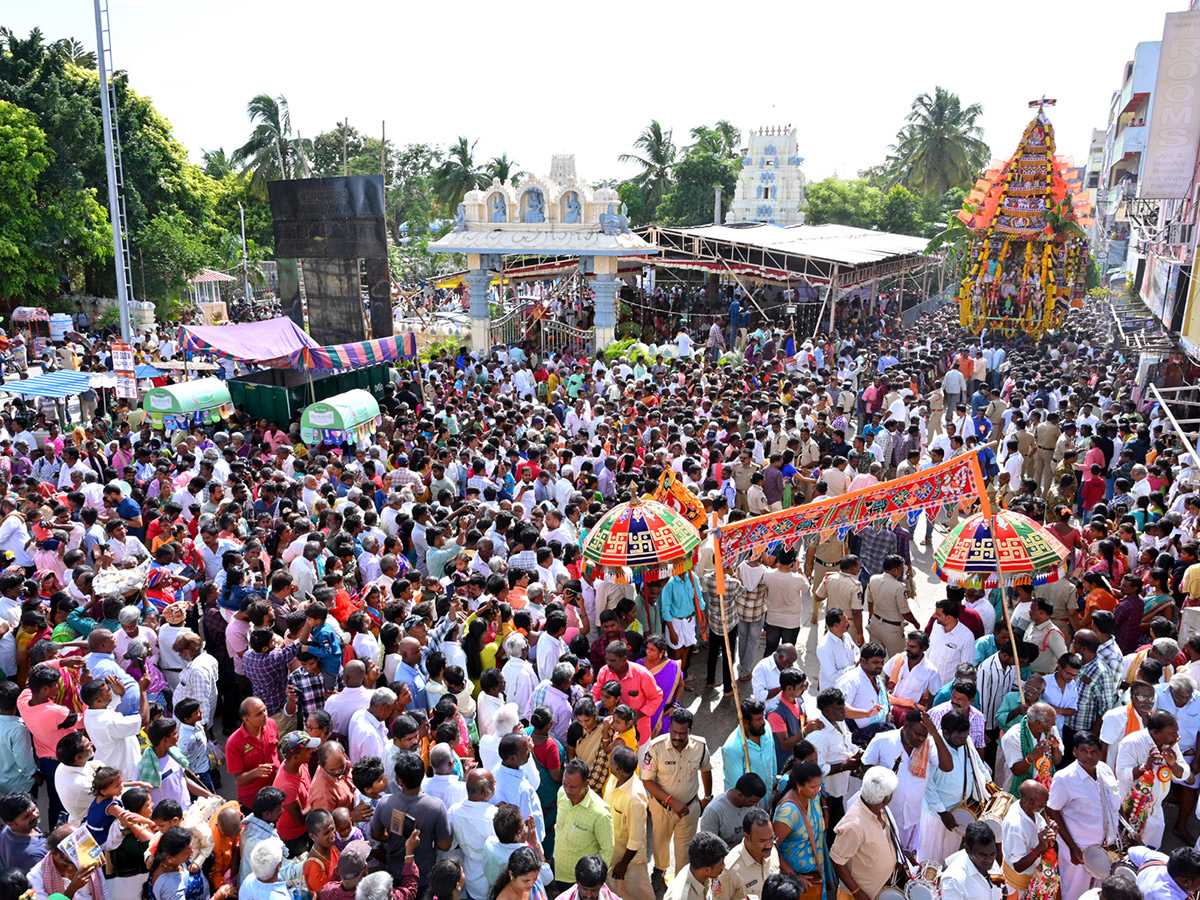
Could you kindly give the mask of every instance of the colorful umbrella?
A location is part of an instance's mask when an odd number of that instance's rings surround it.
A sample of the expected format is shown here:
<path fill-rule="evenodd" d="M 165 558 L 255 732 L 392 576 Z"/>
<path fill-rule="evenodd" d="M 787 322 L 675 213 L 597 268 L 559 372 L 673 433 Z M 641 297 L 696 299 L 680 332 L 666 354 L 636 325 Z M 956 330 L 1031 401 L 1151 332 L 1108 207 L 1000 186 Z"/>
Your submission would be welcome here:
<path fill-rule="evenodd" d="M 586 536 L 582 547 L 585 564 L 613 577 L 620 578 L 623 566 L 635 569 L 640 580 L 661 580 L 687 571 L 694 563 L 695 551 L 701 542 L 700 534 L 681 514 L 658 502 L 645 500 L 636 500 L 618 505 L 608 512 Z"/>
<path fill-rule="evenodd" d="M 1026 516 L 1011 511 L 1001 511 L 995 515 L 997 535 L 993 535 L 992 518 L 981 513 L 971 516 L 956 527 L 940 545 L 934 555 L 936 575 L 944 581 L 961 586 L 997 587 L 997 571 L 1005 584 L 1024 583 L 1040 584 L 1058 580 L 1069 552 L 1054 534 Z"/>

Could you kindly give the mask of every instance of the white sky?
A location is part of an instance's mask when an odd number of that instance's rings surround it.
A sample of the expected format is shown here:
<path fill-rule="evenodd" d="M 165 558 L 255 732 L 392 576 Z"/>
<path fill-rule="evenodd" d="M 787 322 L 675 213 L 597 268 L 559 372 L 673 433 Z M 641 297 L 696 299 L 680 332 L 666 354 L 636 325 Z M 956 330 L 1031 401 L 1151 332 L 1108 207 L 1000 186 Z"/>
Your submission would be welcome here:
<path fill-rule="evenodd" d="M 744 131 L 762 125 L 796 125 L 807 177 L 848 176 L 882 160 L 915 96 L 941 85 L 985 109 L 981 122 L 994 155 L 1009 156 L 1030 116 L 1027 101 L 1045 94 L 1059 101 L 1051 113 L 1061 151 L 1084 163 L 1092 127 L 1104 127 L 1111 95 L 1138 41 L 1161 39 L 1164 12 L 1187 9 L 1186 0 L 1047 0 L 1013 9 L 979 0 L 939 0 L 723 4 L 663 2 L 606 5 L 520 0 L 509 2 L 390 0 L 205 0 L 110 0 L 115 65 L 130 72 L 133 88 L 150 96 L 196 161 L 202 149 L 237 148 L 249 133 L 244 104 L 256 93 L 284 94 L 291 104 L 293 128 L 310 137 L 343 119 L 375 135 L 384 119 L 392 141 L 450 144 L 461 133 L 478 140 L 477 161 L 505 152 L 524 169 L 545 173 L 555 152 L 574 152 L 580 176 L 590 181 L 625 177 L 636 171 L 616 161 L 652 117 L 675 130 L 677 143 L 688 143 L 690 127 L 727 117 Z M 93 4 L 87 0 L 0 0 L 0 22 L 22 35 L 39 25 L 49 41 L 69 35 L 95 47 Z"/>

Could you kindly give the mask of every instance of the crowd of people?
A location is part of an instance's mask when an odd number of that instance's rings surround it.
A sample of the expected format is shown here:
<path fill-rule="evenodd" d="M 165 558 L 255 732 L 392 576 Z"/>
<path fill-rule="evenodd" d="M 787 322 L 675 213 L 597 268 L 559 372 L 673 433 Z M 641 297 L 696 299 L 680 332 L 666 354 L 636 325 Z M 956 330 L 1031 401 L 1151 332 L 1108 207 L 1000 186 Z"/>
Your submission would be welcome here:
<path fill-rule="evenodd" d="M 690 336 L 688 353 L 654 364 L 535 358 L 523 347 L 436 357 L 387 386 L 375 438 L 360 446 L 303 445 L 298 424 L 254 421 L 239 410 L 223 425 L 162 433 L 126 403 L 99 403 L 65 433 L 20 398 L 0 410 L 0 783 L 0 900 L 223 900 L 232 894 L 251 900 L 544 900 L 875 900 L 910 883 L 932 885 L 944 899 L 1182 897 L 1200 887 L 1200 852 L 1193 848 L 1200 677 L 1200 478 L 1156 407 L 1136 401 L 1134 368 L 1109 342 L 1095 310 L 1081 310 L 1045 341 L 967 338 L 944 310 L 906 336 L 797 340 L 755 320 Z M 918 619 L 916 553 L 955 524 L 959 513 L 798 542 L 727 564 L 718 594 L 712 541 L 716 527 L 911 474 L 964 453 L 977 453 L 994 502 L 1045 523 L 1069 551 L 1061 579 L 994 588 L 940 587 L 932 619 Z M 650 491 L 669 468 L 704 507 L 706 525 L 694 568 L 665 580 L 601 577 L 582 561 L 581 542 L 610 507 Z M 701 701 L 734 704 L 740 724 L 722 741 L 694 714 Z M 1171 837 L 1185 845 L 1164 855 L 1165 805 L 1178 806 Z M 167 339 L 140 344 L 148 360 L 178 352 Z M 758 347 L 735 366 L 711 350 Z M 106 343 L 95 341 L 94 365 L 106 365 Z"/>

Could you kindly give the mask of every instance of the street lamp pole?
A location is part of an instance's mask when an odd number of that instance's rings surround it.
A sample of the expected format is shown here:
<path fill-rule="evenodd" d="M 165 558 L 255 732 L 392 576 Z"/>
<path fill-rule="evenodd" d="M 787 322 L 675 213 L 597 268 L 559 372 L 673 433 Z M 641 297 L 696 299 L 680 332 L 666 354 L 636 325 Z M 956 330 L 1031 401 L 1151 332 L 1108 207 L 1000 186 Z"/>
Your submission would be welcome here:
<path fill-rule="evenodd" d="M 244 208 L 242 202 L 238 201 L 241 223 L 242 258 L 243 284 L 245 296 L 245 301 L 249 304 L 251 297 L 248 276 L 248 258 L 245 231 L 245 221 Z"/>

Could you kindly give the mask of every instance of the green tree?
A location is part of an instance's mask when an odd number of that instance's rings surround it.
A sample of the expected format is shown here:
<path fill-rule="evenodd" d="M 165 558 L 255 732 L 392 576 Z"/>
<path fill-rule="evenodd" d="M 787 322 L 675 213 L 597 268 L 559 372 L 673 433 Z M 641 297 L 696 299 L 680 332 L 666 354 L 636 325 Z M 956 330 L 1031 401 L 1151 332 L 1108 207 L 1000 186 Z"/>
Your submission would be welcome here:
<path fill-rule="evenodd" d="M 870 229 L 877 224 L 883 202 L 883 193 L 864 180 L 843 180 L 833 176 L 810 184 L 806 188 L 807 200 L 806 221 L 810 224 L 838 224 Z"/>
<path fill-rule="evenodd" d="M 343 158 L 344 141 L 347 159 L 355 159 L 364 153 L 364 137 L 357 129 L 339 122 L 334 129 L 319 133 L 312 139 L 311 161 L 311 169 L 313 177 L 338 177 L 344 175 Z M 379 166 L 378 148 L 376 149 L 375 160 L 375 174 L 378 174 Z"/>
<path fill-rule="evenodd" d="M 925 228 L 925 223 L 922 217 L 923 204 L 920 198 L 903 186 L 897 185 L 887 192 L 880 207 L 877 225 L 880 230 L 888 233 L 918 236 L 922 234 Z"/>
<path fill-rule="evenodd" d="M 143 226 L 134 238 L 139 251 L 133 257 L 135 283 L 144 283 L 144 295 L 158 299 L 173 297 L 186 285 L 187 279 L 195 275 L 213 258 L 213 254 L 197 234 L 194 225 L 178 211 L 155 217 Z"/>
<path fill-rule="evenodd" d="M 685 226 L 705 224 L 713 222 L 714 187 L 718 184 L 723 186 L 721 222 L 732 199 L 741 163 L 736 160 L 719 157 L 705 150 L 689 152 L 675 167 L 673 184 L 658 206 L 654 218 L 656 222 L 667 225 Z"/>
<path fill-rule="evenodd" d="M 210 151 L 202 151 L 202 157 L 204 164 L 204 173 L 215 179 L 220 179 L 233 172 L 234 168 L 233 162 L 223 148 Z"/>
<path fill-rule="evenodd" d="M 618 193 L 621 201 L 625 206 L 631 222 L 636 226 L 648 224 L 648 219 L 645 213 L 646 206 L 644 190 L 641 186 L 630 182 L 619 184 Z"/>
<path fill-rule="evenodd" d="M 443 160 L 433 174 L 433 182 L 437 198 L 446 209 L 453 210 L 461 203 L 466 193 L 488 184 L 490 180 L 474 160 L 474 152 L 477 141 L 471 142 L 464 136 L 460 136 L 455 144 L 450 147 Z"/>
<path fill-rule="evenodd" d="M 712 127 L 701 125 L 691 129 L 691 135 L 695 143 L 688 148 L 688 152 L 695 150 L 708 152 L 720 158 L 735 158 L 741 156 L 741 131 L 727 120 L 720 120 Z"/>
<path fill-rule="evenodd" d="M 96 52 L 86 50 L 81 42 L 74 38 L 63 38 L 53 43 L 50 47 L 51 52 L 60 55 L 65 61 L 85 69 L 96 69 L 98 64 Z"/>
<path fill-rule="evenodd" d="M 643 171 L 630 181 L 643 188 L 647 218 L 653 219 L 657 208 L 669 188 L 677 153 L 671 129 L 664 130 L 658 120 L 653 120 L 634 142 L 636 154 L 621 154 L 618 158 L 621 163 L 636 163 Z"/>
<path fill-rule="evenodd" d="M 265 194 L 267 180 L 302 178 L 309 174 L 311 168 L 309 160 L 312 142 L 293 135 L 288 102 L 282 94 L 274 98 L 264 93 L 253 97 L 247 104 L 247 115 L 254 127 L 246 143 L 235 151 L 233 157 L 234 164 L 250 171 L 252 188 Z"/>
<path fill-rule="evenodd" d="M 927 197 L 940 197 L 950 188 L 969 186 L 987 163 L 990 151 L 983 139 L 983 130 L 976 122 L 982 113 L 982 106 L 977 103 L 964 107 L 957 95 L 937 86 L 933 96 L 923 93 L 916 98 L 887 160 L 887 185 L 902 184 Z"/>
<path fill-rule="evenodd" d="M 65 260 L 64 246 L 70 246 L 76 261 L 85 262 L 102 259 L 110 244 L 106 218 L 93 193 L 86 190 L 56 192 L 43 178 L 54 155 L 33 114 L 6 101 L 0 101 L 0 300 L 37 305 L 36 300 L 52 297 L 59 291 L 58 274 Z"/>
<path fill-rule="evenodd" d="M 515 187 L 521 179 L 528 176 L 527 172 L 519 170 L 519 164 L 509 159 L 506 153 L 492 159 L 484 165 L 483 170 L 486 181 L 485 183 L 490 183 L 494 178 L 503 183 L 512 180 Z"/>

